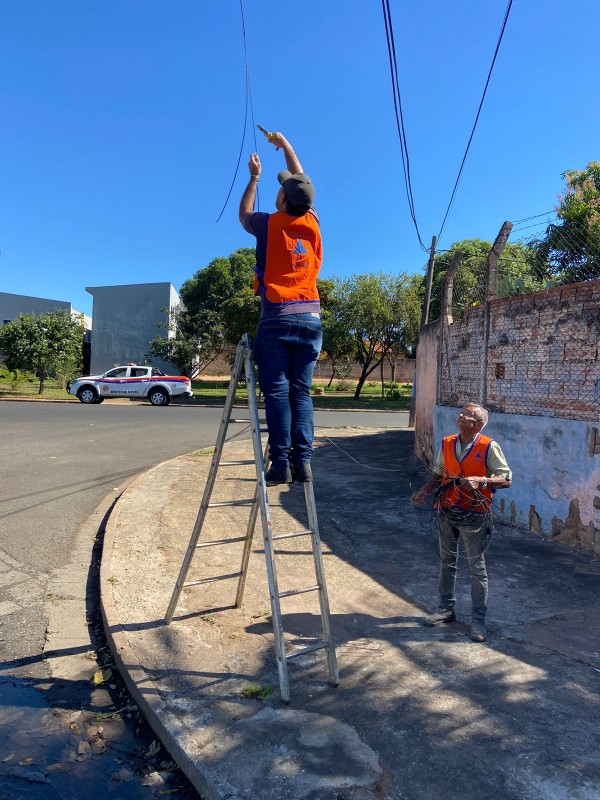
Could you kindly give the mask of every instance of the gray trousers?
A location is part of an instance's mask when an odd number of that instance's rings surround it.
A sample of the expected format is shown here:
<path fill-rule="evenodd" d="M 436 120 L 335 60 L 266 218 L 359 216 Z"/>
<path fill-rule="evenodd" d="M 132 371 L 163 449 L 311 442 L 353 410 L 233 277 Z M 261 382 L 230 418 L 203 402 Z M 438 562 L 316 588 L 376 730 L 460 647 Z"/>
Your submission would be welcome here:
<path fill-rule="evenodd" d="M 455 586 L 456 582 L 459 537 L 461 538 L 471 577 L 472 621 L 484 621 L 487 608 L 488 586 L 488 576 L 483 551 L 486 534 L 486 526 L 478 530 L 482 514 L 473 514 L 459 524 L 451 522 L 443 516 L 439 516 L 439 540 L 440 572 L 439 583 L 440 607 L 451 610 L 456 602 Z"/>

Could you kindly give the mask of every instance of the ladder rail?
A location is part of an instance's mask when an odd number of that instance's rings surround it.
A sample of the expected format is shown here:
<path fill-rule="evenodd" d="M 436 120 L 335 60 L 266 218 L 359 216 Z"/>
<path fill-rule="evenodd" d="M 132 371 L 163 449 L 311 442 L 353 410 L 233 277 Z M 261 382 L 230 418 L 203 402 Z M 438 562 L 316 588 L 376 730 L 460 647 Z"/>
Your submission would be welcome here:
<path fill-rule="evenodd" d="M 287 703 L 290 699 L 290 691 L 284 640 L 284 632 L 279 598 L 270 512 L 268 501 L 260 436 L 260 427 L 253 369 L 248 349 L 244 362 L 249 409 L 256 471 L 258 503 L 261 513 L 261 518 L 271 610 L 271 615 L 274 634 L 276 657 L 282 700 Z"/>
<path fill-rule="evenodd" d="M 200 506 L 194 526 L 193 531 L 170 601 L 165 616 L 165 623 L 170 625 L 184 585 L 203 526 L 214 486 L 223 449 L 236 390 L 243 365 L 245 349 L 241 342 L 237 347 L 235 360 L 232 370 L 232 378 L 229 385 L 212 461 Z"/>
<path fill-rule="evenodd" d="M 315 571 L 319 587 L 318 593 L 321 613 L 321 619 L 324 637 L 328 643 L 326 653 L 330 683 L 335 686 L 339 685 L 339 674 L 334 642 L 331 627 L 330 611 L 322 553 L 322 549 L 317 516 L 313 482 L 304 482 L 304 490 L 307 510 L 309 518 L 309 526 L 313 532 L 311 539 Z"/>

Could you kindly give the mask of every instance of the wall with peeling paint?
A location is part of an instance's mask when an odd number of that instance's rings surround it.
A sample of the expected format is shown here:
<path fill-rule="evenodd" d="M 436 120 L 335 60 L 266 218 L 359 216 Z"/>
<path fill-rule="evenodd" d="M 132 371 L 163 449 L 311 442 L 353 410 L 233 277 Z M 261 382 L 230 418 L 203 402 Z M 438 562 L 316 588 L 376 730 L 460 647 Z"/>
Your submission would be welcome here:
<path fill-rule="evenodd" d="M 533 532 L 581 547 L 600 556 L 600 437 L 598 426 L 586 421 L 502 413 L 490 413 L 489 422 L 484 432 L 499 442 L 513 472 L 513 485 L 510 489 L 498 491 L 495 496 L 496 510 L 509 521 L 524 526 Z M 443 437 L 456 432 L 456 420 L 459 408 L 436 405 L 434 412 L 434 445 L 436 452 Z"/>

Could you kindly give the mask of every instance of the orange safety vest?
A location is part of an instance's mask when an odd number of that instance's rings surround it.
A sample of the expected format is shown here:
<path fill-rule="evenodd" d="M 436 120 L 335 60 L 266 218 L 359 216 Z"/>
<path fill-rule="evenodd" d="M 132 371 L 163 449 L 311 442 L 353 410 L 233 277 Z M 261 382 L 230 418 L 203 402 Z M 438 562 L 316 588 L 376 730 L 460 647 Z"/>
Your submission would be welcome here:
<path fill-rule="evenodd" d="M 255 293 L 263 290 L 268 301 L 274 304 L 317 301 L 319 297 L 316 280 L 322 263 L 322 242 L 317 218 L 310 212 L 300 217 L 294 217 L 279 211 L 269 215 L 265 272 L 261 280 L 255 275 Z"/>
<path fill-rule="evenodd" d="M 487 458 L 489 447 L 493 440 L 486 436 L 479 434 L 464 458 L 459 462 L 456 453 L 456 442 L 458 438 L 458 434 L 443 438 L 442 448 L 444 468 L 443 485 L 451 483 L 453 478 L 487 476 Z M 489 509 L 494 491 L 491 487 L 478 487 L 476 496 L 468 485 L 452 486 L 442 492 L 442 507 L 457 507 L 466 511 L 482 512 Z M 485 499 L 481 500 L 481 494 Z"/>

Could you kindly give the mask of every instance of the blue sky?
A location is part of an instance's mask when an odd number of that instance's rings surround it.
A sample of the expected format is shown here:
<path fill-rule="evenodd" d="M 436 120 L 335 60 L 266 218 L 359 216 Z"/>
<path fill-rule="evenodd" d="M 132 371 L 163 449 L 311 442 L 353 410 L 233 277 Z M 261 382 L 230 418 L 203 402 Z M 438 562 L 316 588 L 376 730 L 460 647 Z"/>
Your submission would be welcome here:
<path fill-rule="evenodd" d="M 0 290 L 71 301 L 76 309 L 91 314 L 92 300 L 84 286 L 170 281 L 176 288 L 214 258 L 254 243 L 237 222 L 237 206 L 247 178 L 247 160 L 254 147 L 250 125 L 234 193 L 220 222 L 216 222 L 232 180 L 240 146 L 245 108 L 245 67 L 239 0 L 29 0 L 3 4 L 0 28 Z M 392 100 L 383 18 L 380 0 L 305 0 L 299 5 L 272 0 L 244 0 L 254 121 L 289 137 L 316 186 L 324 239 L 323 277 L 369 271 L 418 272 L 426 261 L 408 214 Z M 600 108 L 598 101 L 600 6 L 599 0 L 545 0 L 544 4 L 515 0 L 473 144 L 440 248 L 462 238 L 493 238 L 504 219 L 517 220 L 551 210 L 563 185 L 561 173 L 598 159 Z M 479 102 L 506 5 L 505 0 L 391 0 L 417 218 L 425 243 L 439 230 Z M 284 158 L 257 133 L 264 172 L 260 184 L 260 210 L 271 211 Z"/>

